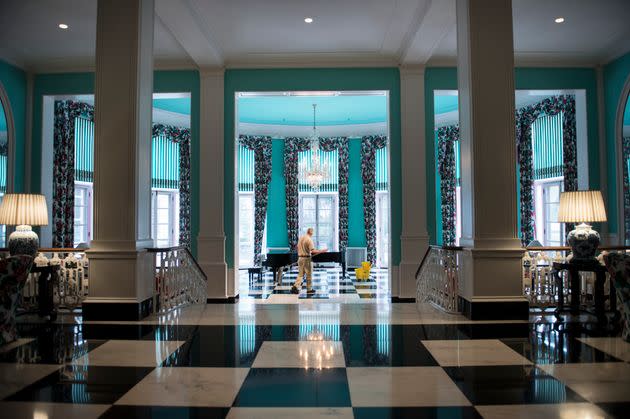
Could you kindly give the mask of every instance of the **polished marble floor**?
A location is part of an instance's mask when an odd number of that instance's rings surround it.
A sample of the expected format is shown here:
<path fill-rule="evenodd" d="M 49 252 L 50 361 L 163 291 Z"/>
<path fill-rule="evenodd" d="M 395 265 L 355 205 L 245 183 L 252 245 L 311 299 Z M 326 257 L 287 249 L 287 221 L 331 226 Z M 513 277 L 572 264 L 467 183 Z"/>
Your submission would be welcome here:
<path fill-rule="evenodd" d="M 366 303 L 389 300 L 391 295 L 389 291 L 389 277 L 387 268 L 372 268 L 369 280 L 357 280 L 353 270 L 349 268 L 344 278 L 340 266 L 334 265 L 332 266 L 316 266 L 313 271 L 313 287 L 315 294 L 306 294 L 306 283 L 304 279 L 301 291 L 298 295 L 291 294 L 291 287 L 297 278 L 297 267 L 292 267 L 283 273 L 280 285 L 274 282 L 273 274 L 269 269 L 261 276 L 256 275 L 251 283 L 247 270 L 239 270 L 240 300 L 257 300 L 263 303 L 297 303 L 304 300 L 328 300 L 332 302 L 353 303 Z"/>
<path fill-rule="evenodd" d="M 532 317 L 530 321 L 476 322 L 443 313 L 429 306 L 383 302 L 372 304 L 344 304 L 310 299 L 299 304 L 259 304 L 254 301 L 242 301 L 236 304 L 195 306 L 138 322 L 84 322 L 78 316 L 62 316 L 54 323 L 44 323 L 33 317 L 20 317 L 20 341 L 0 348 L 0 417 L 13 418 L 307 418 L 598 418 L 627 417 L 630 410 L 630 344 L 621 340 L 615 329 L 602 329 L 587 321 L 556 321 L 551 317 Z"/>

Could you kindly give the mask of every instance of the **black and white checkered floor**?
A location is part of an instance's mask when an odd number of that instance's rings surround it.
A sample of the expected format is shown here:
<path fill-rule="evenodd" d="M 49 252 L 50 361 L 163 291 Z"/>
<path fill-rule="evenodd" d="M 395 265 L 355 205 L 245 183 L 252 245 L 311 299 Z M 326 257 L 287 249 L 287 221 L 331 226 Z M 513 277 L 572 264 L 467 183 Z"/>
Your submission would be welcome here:
<path fill-rule="evenodd" d="M 369 280 L 358 281 L 353 270 L 349 269 L 344 278 L 340 267 L 315 267 L 313 271 L 313 289 L 317 292 L 313 294 L 306 294 L 306 280 L 303 280 L 301 292 L 297 295 L 291 294 L 291 287 L 297 278 L 297 268 L 293 267 L 282 275 L 281 285 L 274 284 L 272 271 L 266 271 L 260 279 L 256 274 L 251 284 L 246 270 L 240 270 L 240 299 L 260 299 L 272 302 L 276 300 L 281 303 L 286 303 L 289 296 L 297 300 L 310 299 L 325 299 L 346 302 L 389 299 L 388 269 L 372 268 Z"/>
<path fill-rule="evenodd" d="M 413 304 L 342 304 L 315 300 L 308 304 L 264 305 L 252 301 L 229 305 L 196 306 L 137 322 L 83 322 L 81 318 L 63 317 L 53 324 L 26 318 L 19 319 L 20 341 L 0 348 L 0 417 L 15 419 L 28 418 L 170 418 L 369 418 L 626 418 L 630 409 L 630 344 L 621 340 L 616 331 L 599 330 L 596 324 L 555 322 L 552 318 L 532 318 L 530 322 L 472 322 L 460 316 L 448 316 L 429 307 L 417 307 Z"/>

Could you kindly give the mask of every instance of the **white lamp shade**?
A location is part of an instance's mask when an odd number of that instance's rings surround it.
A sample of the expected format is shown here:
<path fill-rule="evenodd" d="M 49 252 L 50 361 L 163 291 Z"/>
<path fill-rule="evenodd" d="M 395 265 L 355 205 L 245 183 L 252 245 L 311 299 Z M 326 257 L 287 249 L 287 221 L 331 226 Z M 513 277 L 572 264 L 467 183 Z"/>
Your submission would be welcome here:
<path fill-rule="evenodd" d="M 558 222 L 578 223 L 601 222 L 607 221 L 606 213 L 603 199 L 601 191 L 579 191 L 563 192 L 560 197 L 558 217 Z"/>
<path fill-rule="evenodd" d="M 0 206 L 0 224 L 7 225 L 48 225 L 48 218 L 46 200 L 44 195 L 30 194 L 7 194 L 2 199 Z"/>

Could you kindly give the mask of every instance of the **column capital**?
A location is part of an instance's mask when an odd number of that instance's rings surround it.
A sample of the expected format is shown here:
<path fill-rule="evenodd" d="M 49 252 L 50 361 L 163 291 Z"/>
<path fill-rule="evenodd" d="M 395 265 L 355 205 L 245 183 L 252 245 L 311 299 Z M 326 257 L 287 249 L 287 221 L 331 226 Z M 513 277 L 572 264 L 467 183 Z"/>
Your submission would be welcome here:
<path fill-rule="evenodd" d="M 226 69 L 223 67 L 203 67 L 199 69 L 200 75 L 201 78 L 218 77 L 224 77 L 225 71 Z"/>
<path fill-rule="evenodd" d="M 406 65 L 401 65 L 399 68 L 399 72 L 400 70 L 401 77 L 418 76 L 424 76 L 425 69 L 425 65 L 421 64 L 408 64 Z"/>

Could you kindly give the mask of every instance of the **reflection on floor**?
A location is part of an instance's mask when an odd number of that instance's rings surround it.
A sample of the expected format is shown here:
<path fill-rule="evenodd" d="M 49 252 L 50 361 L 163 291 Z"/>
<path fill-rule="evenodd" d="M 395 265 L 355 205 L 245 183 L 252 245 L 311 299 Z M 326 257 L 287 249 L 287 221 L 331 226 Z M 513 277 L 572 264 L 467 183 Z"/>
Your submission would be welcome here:
<path fill-rule="evenodd" d="M 308 299 L 331 300 L 348 303 L 357 302 L 374 302 L 378 300 L 389 300 L 390 296 L 389 287 L 389 277 L 387 269 L 377 268 L 372 268 L 369 280 L 357 281 L 354 271 L 350 269 L 344 279 L 341 268 L 336 267 L 316 267 L 313 272 L 313 288 L 317 293 L 310 295 L 306 294 L 306 283 L 304 279 L 300 295 L 291 294 L 290 290 L 297 277 L 297 268 L 293 267 L 282 275 L 282 281 L 281 285 L 274 284 L 272 271 L 265 272 L 260 279 L 256 274 L 251 284 L 247 270 L 239 270 L 240 298 L 262 300 L 267 303 L 285 303 Z"/>
<path fill-rule="evenodd" d="M 83 322 L 80 317 L 62 317 L 55 323 L 40 323 L 36 318 L 20 317 L 21 340 L 0 350 L 0 416 L 10 418 L 226 418 L 316 418 L 320 417 L 363 418 L 526 418 L 582 418 L 627 417 L 630 401 L 630 344 L 619 339 L 617 331 L 606 331 L 589 322 L 559 322 L 551 318 L 535 317 L 529 322 L 472 322 L 460 316 L 447 315 L 425 305 L 418 308 L 413 304 L 340 304 L 329 301 L 310 300 L 299 304 L 255 304 L 253 300 L 230 305 L 208 305 L 191 307 L 140 322 Z"/>

